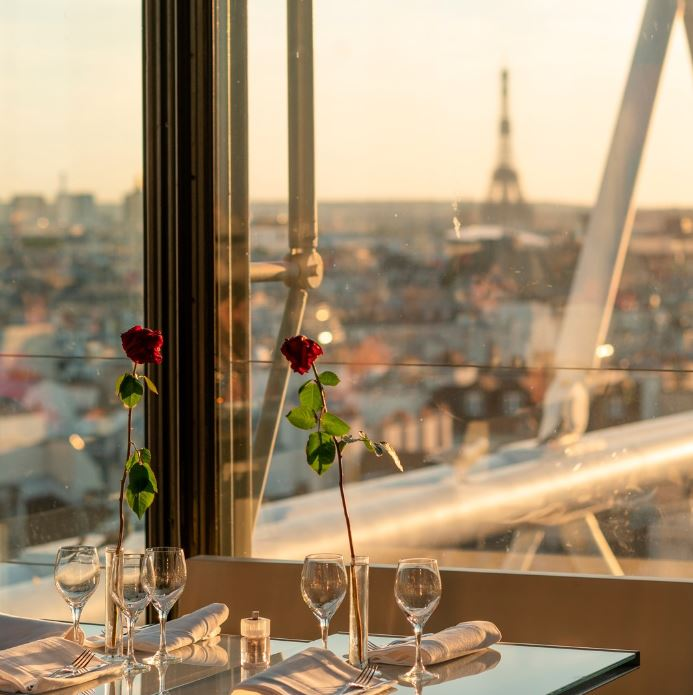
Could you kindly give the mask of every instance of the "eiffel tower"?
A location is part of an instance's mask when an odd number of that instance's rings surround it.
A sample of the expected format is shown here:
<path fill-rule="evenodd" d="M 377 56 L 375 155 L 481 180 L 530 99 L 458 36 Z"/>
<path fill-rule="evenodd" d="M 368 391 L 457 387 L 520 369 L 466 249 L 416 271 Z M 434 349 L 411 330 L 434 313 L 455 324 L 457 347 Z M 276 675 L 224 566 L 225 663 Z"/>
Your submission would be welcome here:
<path fill-rule="evenodd" d="M 501 116 L 499 126 L 499 151 L 498 162 L 492 176 L 487 199 L 481 209 L 481 221 L 485 224 L 495 224 L 514 227 L 525 227 L 530 225 L 532 216 L 530 206 L 524 201 L 518 175 L 512 161 L 511 136 L 511 129 L 508 102 L 508 72 L 505 68 L 501 73 Z"/>

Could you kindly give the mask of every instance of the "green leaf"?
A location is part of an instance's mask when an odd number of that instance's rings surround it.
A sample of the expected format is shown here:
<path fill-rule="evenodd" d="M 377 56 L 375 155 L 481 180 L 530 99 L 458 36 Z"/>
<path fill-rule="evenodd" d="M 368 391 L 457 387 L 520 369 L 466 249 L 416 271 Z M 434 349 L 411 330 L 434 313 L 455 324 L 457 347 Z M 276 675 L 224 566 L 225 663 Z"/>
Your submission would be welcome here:
<path fill-rule="evenodd" d="M 375 448 L 373 443 L 365 432 L 359 430 L 359 435 L 366 449 L 372 453 L 375 453 Z"/>
<path fill-rule="evenodd" d="M 126 498 L 129 506 L 137 515 L 141 519 L 144 514 L 154 501 L 156 490 L 156 480 L 153 485 L 150 476 L 151 469 L 147 466 L 143 465 L 136 465 L 131 468 L 128 478 L 128 486 L 126 492 Z"/>
<path fill-rule="evenodd" d="M 141 466 L 146 470 L 148 477 L 150 483 L 155 493 L 158 493 L 158 486 L 157 482 L 156 477 L 152 468 L 148 463 L 142 463 Z"/>
<path fill-rule="evenodd" d="M 149 449 L 142 447 L 144 448 L 139 449 L 139 454 L 141 464 L 151 464 L 151 453 Z"/>
<path fill-rule="evenodd" d="M 145 382 L 150 391 L 157 395 L 159 393 L 156 386 L 155 385 L 146 375 L 141 375 L 141 379 Z"/>
<path fill-rule="evenodd" d="M 333 372 L 331 371 L 325 371 L 320 373 L 319 377 L 322 384 L 328 386 L 335 386 L 339 384 L 340 380 L 338 376 Z"/>
<path fill-rule="evenodd" d="M 128 375 L 129 374 L 125 373 L 123 374 L 117 378 L 115 385 L 115 394 L 116 396 L 120 396 L 120 388 L 123 381 Z"/>
<path fill-rule="evenodd" d="M 313 411 L 320 411 L 323 405 L 319 387 L 317 385 L 314 381 L 308 381 L 299 388 L 299 400 L 301 405 Z"/>
<path fill-rule="evenodd" d="M 128 460 L 127 460 L 125 465 L 126 471 L 130 471 L 135 464 L 139 463 L 140 457 L 139 451 L 135 450 Z"/>
<path fill-rule="evenodd" d="M 130 374 L 124 374 L 119 386 L 119 396 L 124 405 L 128 408 L 131 409 L 135 407 L 141 399 L 144 392 L 144 388 L 137 378 Z"/>
<path fill-rule="evenodd" d="M 321 422 L 321 426 L 325 433 L 335 436 L 341 436 L 347 434 L 350 430 L 350 426 L 338 417 L 328 412 L 322 413 Z"/>
<path fill-rule="evenodd" d="M 316 416 L 312 410 L 304 406 L 300 406 L 293 409 L 286 416 L 290 423 L 296 427 L 302 429 L 309 430 L 315 427 L 317 423 Z"/>
<path fill-rule="evenodd" d="M 402 472 L 404 471 L 403 467 L 399 458 L 399 457 L 393 447 L 387 442 L 381 441 L 379 443 L 385 451 L 392 459 L 396 467 Z"/>
<path fill-rule="evenodd" d="M 327 471 L 335 459 L 336 451 L 335 445 L 331 437 L 323 432 L 315 432 L 310 434 L 306 447 L 306 455 L 308 464 L 320 475 Z"/>

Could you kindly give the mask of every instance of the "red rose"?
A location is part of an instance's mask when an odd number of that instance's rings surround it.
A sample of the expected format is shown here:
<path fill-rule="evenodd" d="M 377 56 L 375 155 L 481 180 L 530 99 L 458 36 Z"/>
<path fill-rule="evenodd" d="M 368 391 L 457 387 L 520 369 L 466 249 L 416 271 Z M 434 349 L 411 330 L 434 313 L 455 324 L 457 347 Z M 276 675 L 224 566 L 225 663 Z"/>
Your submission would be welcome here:
<path fill-rule="evenodd" d="M 163 344 L 163 338 L 160 330 L 153 330 L 136 325 L 121 335 L 122 345 L 127 357 L 134 362 L 140 364 L 150 363 L 161 364 L 162 360 L 161 348 Z"/>
<path fill-rule="evenodd" d="M 281 351 L 290 363 L 291 369 L 300 374 L 304 374 L 310 370 L 314 362 L 319 356 L 323 354 L 323 350 L 319 344 L 303 335 L 300 335 L 285 339 L 281 347 Z"/>

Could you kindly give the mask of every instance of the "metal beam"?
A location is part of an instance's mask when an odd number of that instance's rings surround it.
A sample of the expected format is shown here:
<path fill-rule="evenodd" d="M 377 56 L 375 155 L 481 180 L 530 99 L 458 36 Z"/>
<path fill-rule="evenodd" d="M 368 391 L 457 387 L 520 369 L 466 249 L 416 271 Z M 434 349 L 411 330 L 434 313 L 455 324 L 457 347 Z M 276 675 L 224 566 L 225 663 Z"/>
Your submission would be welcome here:
<path fill-rule="evenodd" d="M 220 432 L 220 441 L 230 434 L 232 440 L 227 444 L 219 483 L 228 502 L 224 507 L 225 519 L 221 535 L 225 552 L 237 556 L 248 556 L 251 552 L 253 493 L 252 470 L 252 423 L 251 344 L 249 202 L 248 89 L 247 0 L 228 0 L 229 14 L 229 101 L 227 105 L 229 116 L 228 131 L 219 133 L 219 143 L 228 142 L 226 167 L 230 172 L 230 271 L 228 283 L 229 300 L 227 306 L 230 344 L 220 344 L 220 369 L 229 376 L 226 391 L 218 400 L 220 413 L 231 413 L 231 429 Z M 230 363 L 222 358 L 230 348 Z M 221 272 L 217 284 L 225 283 Z"/>
<path fill-rule="evenodd" d="M 597 347 L 605 341 L 632 229 L 634 213 L 633 197 L 666 52 L 679 5 L 677 0 L 648 0 L 605 167 L 598 197 L 592 212 L 567 303 L 554 360 L 555 369 L 598 366 Z M 577 370 L 559 373 L 547 391 L 539 434 L 540 441 L 558 434 L 567 411 L 571 418 L 574 434 L 581 434 L 587 424 L 587 414 L 574 411 L 584 409 L 585 398 L 580 405 L 576 398 L 581 392 L 575 385 L 584 381 L 584 373 Z"/>
<path fill-rule="evenodd" d="M 266 485 L 272 456 L 281 420 L 290 370 L 279 349 L 285 338 L 299 333 L 307 300 L 307 289 L 318 286 L 322 279 L 322 261 L 317 252 L 317 212 L 315 190 L 312 0 L 287 0 L 288 128 L 289 144 L 289 254 L 286 259 L 288 273 L 283 277 L 290 287 L 270 369 L 261 412 L 253 444 L 253 482 L 254 516 L 256 521 Z"/>

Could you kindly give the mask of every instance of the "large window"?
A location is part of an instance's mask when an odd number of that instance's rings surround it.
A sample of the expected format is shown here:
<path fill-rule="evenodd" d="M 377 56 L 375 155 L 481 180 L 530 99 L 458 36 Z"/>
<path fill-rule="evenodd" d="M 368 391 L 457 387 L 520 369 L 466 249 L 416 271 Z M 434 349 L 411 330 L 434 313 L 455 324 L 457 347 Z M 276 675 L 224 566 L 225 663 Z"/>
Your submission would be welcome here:
<path fill-rule="evenodd" d="M 124 453 L 127 417 L 112 393 L 114 380 L 127 364 L 121 357 L 119 333 L 142 320 L 143 301 L 142 216 L 141 6 L 137 0 L 24 0 L 0 4 L 0 98 L 2 118 L 0 169 L 0 609 L 19 614 L 66 618 L 66 609 L 53 588 L 52 567 L 57 547 L 78 541 L 103 546 L 118 536 L 117 494 Z M 143 546 L 143 525 L 128 514 L 128 547 Z M 87 619 L 99 617 L 104 601 L 95 599 L 86 606 Z"/>
<path fill-rule="evenodd" d="M 688 172 L 693 150 L 686 128 L 693 109 L 690 57 L 681 23 L 660 3 L 626 3 L 581 2 L 579 9 L 543 3 L 387 2 L 320 0 L 314 8 L 315 175 L 323 281 L 310 291 L 300 331 L 324 344 L 327 363 L 343 378 L 332 407 L 355 427 L 392 443 L 401 454 L 405 474 L 364 452 L 347 450 L 348 495 L 358 549 L 376 561 L 392 561 L 403 555 L 434 554 L 448 566 L 680 577 L 692 576 L 690 471 L 693 466 L 693 327 L 690 323 L 693 214 Z M 280 261 L 289 250 L 287 171 L 303 166 L 286 147 L 287 50 L 285 2 L 256 0 L 248 7 L 251 254 L 254 263 Z M 259 513 L 245 518 L 255 557 L 300 558 L 307 552 L 347 549 L 334 468 L 319 478 L 304 463 L 304 436 L 283 420 L 301 379 L 291 376 Z M 251 401 L 255 428 L 267 417 L 265 392 L 289 289 L 277 281 L 251 285 Z"/>

